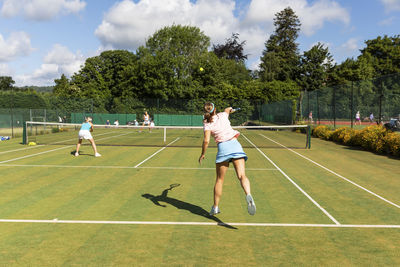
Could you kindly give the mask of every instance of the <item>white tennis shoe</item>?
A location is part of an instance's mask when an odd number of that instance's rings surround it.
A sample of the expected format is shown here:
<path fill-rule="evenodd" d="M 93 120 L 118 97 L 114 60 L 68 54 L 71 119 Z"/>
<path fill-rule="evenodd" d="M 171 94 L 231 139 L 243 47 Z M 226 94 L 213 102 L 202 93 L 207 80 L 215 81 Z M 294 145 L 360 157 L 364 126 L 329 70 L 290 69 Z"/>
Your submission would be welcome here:
<path fill-rule="evenodd" d="M 75 155 L 76 157 L 80 155 L 79 154 L 78 152 L 75 152 Z"/>
<path fill-rule="evenodd" d="M 95 157 L 101 157 L 101 154 L 97 153 L 95 153 Z"/>
<path fill-rule="evenodd" d="M 219 213 L 220 213 L 220 211 L 218 207 L 215 207 L 213 205 L 209 214 L 211 216 L 213 216 Z"/>
<path fill-rule="evenodd" d="M 250 194 L 249 193 L 246 197 L 246 199 L 248 206 L 248 212 L 250 215 L 254 215 L 256 212 L 256 206 L 254 200 Z"/>

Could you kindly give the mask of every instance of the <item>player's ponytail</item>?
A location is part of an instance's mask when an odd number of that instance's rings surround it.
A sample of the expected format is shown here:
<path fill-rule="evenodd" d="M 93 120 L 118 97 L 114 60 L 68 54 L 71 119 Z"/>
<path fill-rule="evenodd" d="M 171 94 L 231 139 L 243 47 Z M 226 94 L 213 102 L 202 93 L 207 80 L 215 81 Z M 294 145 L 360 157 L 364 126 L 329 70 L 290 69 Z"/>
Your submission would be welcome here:
<path fill-rule="evenodd" d="M 216 113 L 216 109 L 214 104 L 210 102 L 206 102 L 204 106 L 204 122 L 212 123 L 212 118 Z"/>

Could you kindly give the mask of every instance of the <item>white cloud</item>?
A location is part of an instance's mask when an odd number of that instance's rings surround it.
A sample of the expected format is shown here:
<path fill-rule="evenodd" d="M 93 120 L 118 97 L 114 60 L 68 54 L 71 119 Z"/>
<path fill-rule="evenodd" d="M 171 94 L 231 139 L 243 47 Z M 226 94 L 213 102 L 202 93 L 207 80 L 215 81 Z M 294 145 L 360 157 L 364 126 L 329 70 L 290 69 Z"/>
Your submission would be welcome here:
<path fill-rule="evenodd" d="M 339 5 L 336 1 L 330 0 L 318 0 L 311 3 L 313 4 L 308 4 L 307 0 L 283 0 L 279 1 L 271 0 L 252 0 L 246 19 L 247 23 L 252 24 L 256 23 L 257 24 L 265 25 L 268 29 L 273 30 L 273 19 L 276 13 L 280 12 L 287 7 L 291 7 L 299 18 L 301 24 L 301 30 L 304 34 L 309 36 L 314 34 L 318 30 L 322 28 L 325 22 L 330 21 L 338 21 L 348 25 L 350 20 L 350 16 L 347 10 Z"/>
<path fill-rule="evenodd" d="M 276 13 L 289 6 L 295 11 L 302 23 L 302 31 L 307 35 L 312 35 L 328 21 L 338 21 L 348 25 L 350 20 L 348 12 L 333 0 L 318 0 L 309 5 L 306 0 L 252 0 L 247 9 L 247 13 L 240 16 L 243 20 L 234 16 L 235 0 L 198 0 L 194 3 L 188 0 L 143 0 L 137 1 L 127 0 L 117 2 L 105 15 L 102 22 L 94 32 L 102 44 L 102 49 L 110 49 L 114 48 L 134 50 L 145 43 L 146 39 L 162 27 L 178 24 L 197 26 L 210 38 L 212 44 L 222 43 L 234 33 L 240 33 L 240 41 L 246 40 L 245 53 L 249 55 L 249 61 L 256 61 L 264 48 L 264 44 L 274 29 L 273 22 Z"/>
<path fill-rule="evenodd" d="M 379 25 L 382 26 L 388 26 L 393 25 L 393 24 L 396 19 L 396 17 L 392 17 L 394 16 L 387 18 L 379 22 Z"/>
<path fill-rule="evenodd" d="M 84 9 L 86 5 L 86 2 L 79 0 L 4 0 L 3 4 L 0 11 L 1 15 L 5 17 L 13 17 L 19 15 L 23 15 L 26 19 L 38 21 L 50 20 L 59 15 L 71 13 L 77 13 Z"/>
<path fill-rule="evenodd" d="M 400 0 L 381 0 L 381 1 L 384 6 L 386 12 L 400 11 Z"/>
<path fill-rule="evenodd" d="M 36 70 L 32 74 L 16 75 L 16 83 L 18 86 L 25 85 L 54 85 L 54 79 L 59 78 L 63 74 L 69 77 L 79 70 L 84 63 L 85 59 L 78 50 L 76 53 L 71 52 L 68 48 L 59 44 L 55 44 L 51 50 L 47 53 L 43 60 L 44 63 Z"/>
<path fill-rule="evenodd" d="M 233 14 L 235 3 L 233 0 L 198 0 L 197 3 L 192 3 L 188 0 L 142 0 L 136 3 L 131 0 L 125 0 L 114 5 L 107 13 L 95 33 L 105 47 L 135 49 L 144 43 L 147 38 L 160 28 L 174 24 L 190 25 L 197 26 L 215 41 L 221 41 L 230 36 L 230 34 L 238 25 L 239 21 Z"/>
<path fill-rule="evenodd" d="M 1 63 L 0 66 L 0 76 L 12 76 L 14 75 L 14 71 L 6 64 L 5 63 Z"/>
<path fill-rule="evenodd" d="M 341 48 L 348 52 L 353 52 L 359 49 L 359 47 L 358 40 L 355 38 L 350 38 L 350 39 L 345 42 L 345 43 L 341 45 Z"/>
<path fill-rule="evenodd" d="M 27 33 L 23 32 L 13 32 L 6 40 L 0 33 L 0 62 L 7 62 L 12 60 L 18 57 L 29 55 L 33 49 L 31 46 L 30 38 Z"/>

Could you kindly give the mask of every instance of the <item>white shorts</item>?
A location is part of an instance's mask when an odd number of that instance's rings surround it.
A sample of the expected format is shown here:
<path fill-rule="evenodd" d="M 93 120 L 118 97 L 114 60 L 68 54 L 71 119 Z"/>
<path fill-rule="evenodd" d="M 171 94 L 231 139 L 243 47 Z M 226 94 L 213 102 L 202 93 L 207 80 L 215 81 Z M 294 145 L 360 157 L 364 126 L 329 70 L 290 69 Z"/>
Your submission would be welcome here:
<path fill-rule="evenodd" d="M 145 119 L 144 123 L 145 125 L 149 125 L 150 123 L 150 121 L 146 121 Z"/>
<path fill-rule="evenodd" d="M 88 140 L 89 139 L 93 139 L 92 135 L 91 134 L 88 130 L 80 130 L 78 134 L 79 138 L 80 139 L 84 139 Z"/>

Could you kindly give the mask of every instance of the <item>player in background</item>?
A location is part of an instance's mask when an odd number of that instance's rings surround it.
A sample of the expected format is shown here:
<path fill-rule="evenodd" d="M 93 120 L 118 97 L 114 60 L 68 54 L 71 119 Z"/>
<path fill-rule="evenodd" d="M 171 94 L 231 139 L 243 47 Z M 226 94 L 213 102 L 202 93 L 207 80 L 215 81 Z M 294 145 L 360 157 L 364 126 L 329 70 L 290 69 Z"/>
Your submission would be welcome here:
<path fill-rule="evenodd" d="M 142 127 L 146 126 L 144 125 L 150 126 L 150 116 L 147 112 L 146 110 L 143 116 L 143 122 Z M 151 131 L 150 127 L 149 130 Z M 142 128 L 140 131 L 141 133 Z"/>
<path fill-rule="evenodd" d="M 254 215 L 256 211 L 256 207 L 250 192 L 250 183 L 245 173 L 245 161 L 247 157 L 237 139 L 240 133 L 232 128 L 229 119 L 229 114 L 234 112 L 235 110 L 230 107 L 225 109 L 224 112 L 217 113 L 213 103 L 206 103 L 204 106 L 204 138 L 202 146 L 202 151 L 199 160 L 200 165 L 205 156 L 205 154 L 209 144 L 211 135 L 213 136 L 217 144 L 218 150 L 216 158 L 216 174 L 217 172 L 216 182 L 214 188 L 214 203 L 209 214 L 212 216 L 221 212 L 218 207 L 222 193 L 224 178 L 230 162 L 233 163 L 237 176 L 246 195 L 246 199 L 248 207 L 248 211 L 250 215 Z"/>
<path fill-rule="evenodd" d="M 91 144 L 95 154 L 95 157 L 99 157 L 102 155 L 97 152 L 97 148 L 94 140 L 91 134 L 93 131 L 92 117 L 88 117 L 84 120 L 86 121 L 81 125 L 81 128 L 78 134 L 79 139 L 76 147 L 75 156 L 79 156 L 79 150 L 83 139 L 89 140 L 89 141 Z"/>

